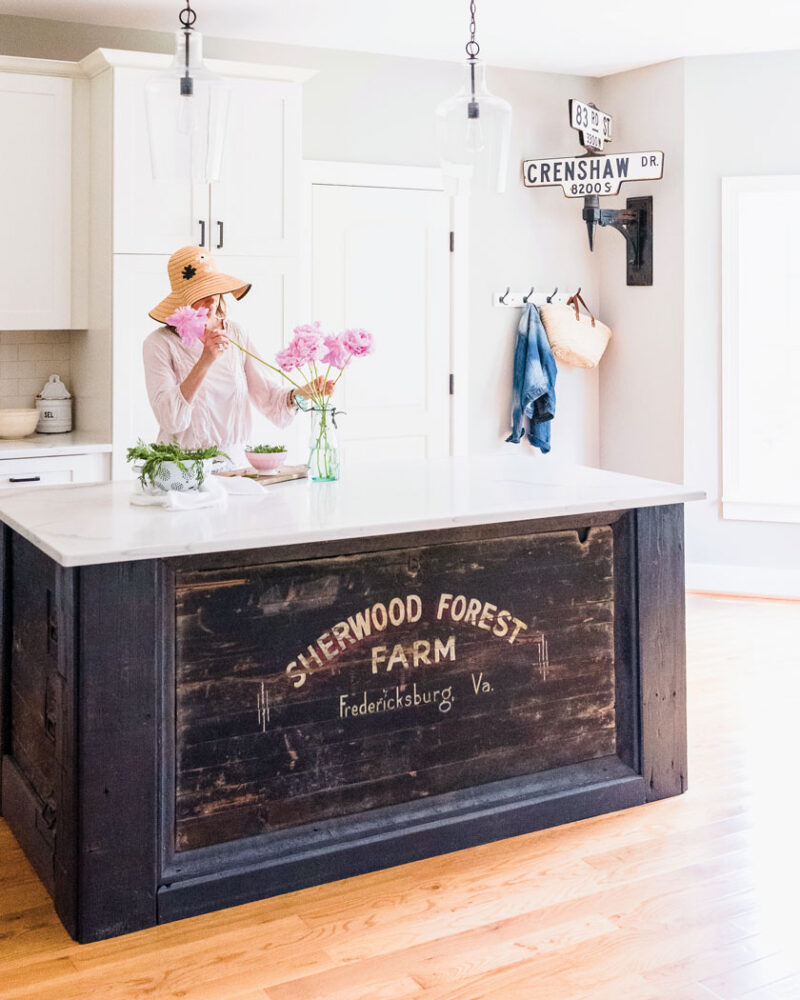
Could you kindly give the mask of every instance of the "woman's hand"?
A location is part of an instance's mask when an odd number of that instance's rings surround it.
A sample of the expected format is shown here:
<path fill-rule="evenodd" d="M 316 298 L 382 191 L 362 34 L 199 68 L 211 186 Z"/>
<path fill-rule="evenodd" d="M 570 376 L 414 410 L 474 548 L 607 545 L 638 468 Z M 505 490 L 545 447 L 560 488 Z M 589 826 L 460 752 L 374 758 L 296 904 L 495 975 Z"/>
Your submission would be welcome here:
<path fill-rule="evenodd" d="M 225 321 L 216 316 L 209 317 L 205 327 L 205 332 L 203 340 L 203 350 L 201 356 L 201 360 L 210 365 L 225 352 L 229 343 Z"/>
<path fill-rule="evenodd" d="M 308 399 L 318 398 L 322 396 L 329 396 L 333 391 L 335 383 L 331 380 L 326 380 L 322 375 L 310 382 L 294 390 L 296 396 L 301 396 Z"/>

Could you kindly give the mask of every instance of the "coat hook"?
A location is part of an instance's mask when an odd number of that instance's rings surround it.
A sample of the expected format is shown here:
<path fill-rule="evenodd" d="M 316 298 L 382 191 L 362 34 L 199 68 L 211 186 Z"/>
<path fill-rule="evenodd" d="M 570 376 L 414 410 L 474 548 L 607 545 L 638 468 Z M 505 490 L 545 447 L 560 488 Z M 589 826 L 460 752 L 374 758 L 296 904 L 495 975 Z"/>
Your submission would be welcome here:
<path fill-rule="evenodd" d="M 510 286 L 508 286 L 505 293 L 501 296 L 499 297 L 499 301 L 504 304 L 505 304 L 506 298 L 510 292 Z"/>
<path fill-rule="evenodd" d="M 551 294 L 547 299 L 547 302 L 551 304 L 552 300 L 558 292 L 558 286 L 556 286 L 554 290 Z"/>
<path fill-rule="evenodd" d="M 527 304 L 529 300 L 534 293 L 535 289 L 535 286 L 531 286 L 531 288 L 529 292 L 526 296 L 523 297 L 523 303 Z"/>

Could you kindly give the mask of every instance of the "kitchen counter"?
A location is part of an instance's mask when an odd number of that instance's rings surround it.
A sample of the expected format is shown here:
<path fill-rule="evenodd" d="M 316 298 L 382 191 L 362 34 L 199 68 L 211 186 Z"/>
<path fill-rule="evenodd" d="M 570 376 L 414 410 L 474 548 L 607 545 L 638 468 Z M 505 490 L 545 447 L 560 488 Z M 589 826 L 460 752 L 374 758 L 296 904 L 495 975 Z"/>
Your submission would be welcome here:
<path fill-rule="evenodd" d="M 590 513 L 678 503 L 702 498 L 703 494 L 680 486 L 581 466 L 564 465 L 517 455 L 357 464 L 348 469 L 339 483 L 320 484 L 308 480 L 283 483 L 265 489 L 263 498 L 231 497 L 226 510 L 203 509 L 182 513 L 130 505 L 133 481 L 81 486 L 18 489 L 11 495 L 0 496 L 0 519 L 64 567 L 288 545 L 369 536 Z"/>
<path fill-rule="evenodd" d="M 67 930 L 79 941 L 93 940 L 682 793 L 687 788 L 683 531 L 683 502 L 702 496 L 679 486 L 517 455 L 352 465 L 339 483 L 290 482 L 272 485 L 254 498 L 230 497 L 227 509 L 180 512 L 129 505 L 133 481 L 90 486 L 23 488 L 0 498 L 0 810 L 46 887 Z"/>
<path fill-rule="evenodd" d="M 0 460 L 54 456 L 111 452 L 113 446 L 100 435 L 89 432 L 74 431 L 65 433 L 34 434 L 20 439 L 0 439 Z"/>

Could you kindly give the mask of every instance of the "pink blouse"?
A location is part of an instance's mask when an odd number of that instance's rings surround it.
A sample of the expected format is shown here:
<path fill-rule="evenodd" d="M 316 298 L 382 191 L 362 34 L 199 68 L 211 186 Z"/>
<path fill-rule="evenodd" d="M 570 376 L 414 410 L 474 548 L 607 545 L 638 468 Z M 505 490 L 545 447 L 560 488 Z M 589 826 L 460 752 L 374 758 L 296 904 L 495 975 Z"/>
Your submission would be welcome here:
<path fill-rule="evenodd" d="M 297 410 L 289 400 L 289 389 L 275 384 L 266 377 L 266 368 L 231 344 L 214 362 L 191 402 L 187 402 L 179 387 L 201 356 L 203 346 L 200 341 L 188 346 L 176 333 L 164 326 L 153 331 L 144 341 L 143 354 L 148 398 L 159 425 L 158 442 L 170 442 L 175 438 L 182 447 L 192 449 L 216 444 L 230 457 L 233 468 L 240 468 L 247 465 L 243 447 L 250 442 L 251 426 L 250 402 L 278 427 L 288 426 Z M 239 324 L 228 321 L 230 336 L 251 352 L 260 354 Z"/>

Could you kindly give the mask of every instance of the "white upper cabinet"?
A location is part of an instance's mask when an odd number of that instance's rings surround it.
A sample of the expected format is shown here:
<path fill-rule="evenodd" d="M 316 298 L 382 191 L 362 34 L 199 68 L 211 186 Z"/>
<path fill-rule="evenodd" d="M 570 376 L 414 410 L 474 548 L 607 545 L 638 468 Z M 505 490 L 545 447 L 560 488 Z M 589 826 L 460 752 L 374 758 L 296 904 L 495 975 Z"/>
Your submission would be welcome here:
<path fill-rule="evenodd" d="M 205 186 L 152 180 L 143 88 L 153 70 L 118 67 L 113 72 L 113 208 L 115 253 L 170 253 L 181 246 L 192 243 L 206 245 L 215 255 L 286 256 L 298 251 L 300 147 L 300 86 L 296 83 L 243 77 L 230 79 L 231 101 L 220 182 Z"/>
<path fill-rule="evenodd" d="M 0 71 L 0 118 L 3 138 L 0 159 L 0 184 L 4 238 L 0 245 L 0 330 L 66 329 L 86 323 L 73 302 L 73 268 L 80 268 L 85 279 L 85 262 L 74 259 L 72 226 L 73 180 L 72 163 L 73 81 L 68 78 Z"/>
<path fill-rule="evenodd" d="M 196 223 L 191 182 L 154 181 L 152 177 L 145 111 L 144 84 L 153 75 L 153 71 L 119 67 L 113 73 L 113 250 L 119 253 L 169 253 L 183 245 L 200 242 L 200 226 Z M 101 82 L 111 86 L 111 79 Z"/>
<path fill-rule="evenodd" d="M 228 127 L 220 180 L 210 186 L 210 240 L 207 244 L 215 255 L 284 256 L 297 253 L 299 248 L 300 165 L 301 157 L 300 124 L 300 92 L 296 85 L 270 81 L 238 79 L 230 81 L 232 88 Z"/>

